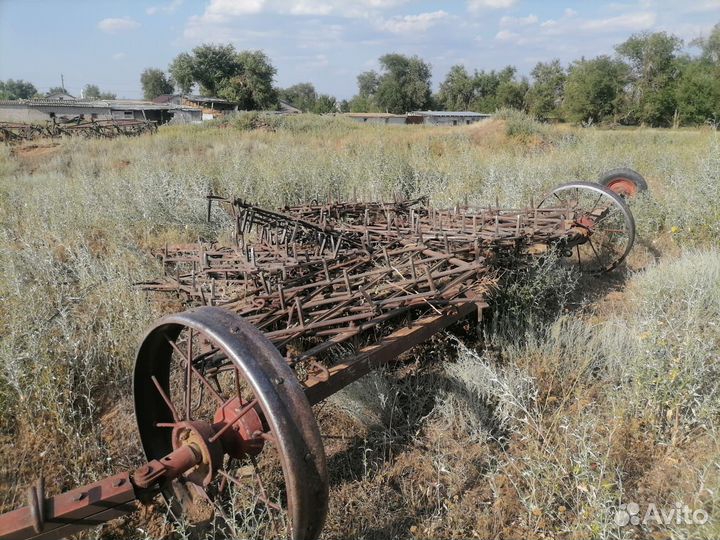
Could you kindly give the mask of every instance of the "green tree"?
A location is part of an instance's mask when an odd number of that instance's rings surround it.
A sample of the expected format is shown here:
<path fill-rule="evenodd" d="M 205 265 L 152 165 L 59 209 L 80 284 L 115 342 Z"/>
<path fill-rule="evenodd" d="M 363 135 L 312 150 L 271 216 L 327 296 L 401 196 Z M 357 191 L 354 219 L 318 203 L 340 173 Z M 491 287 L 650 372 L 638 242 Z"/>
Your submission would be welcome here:
<path fill-rule="evenodd" d="M 710 122 L 717 124 L 720 119 L 720 68 L 709 61 L 708 57 L 704 56 L 700 59 L 692 60 L 685 63 L 676 87 L 676 98 L 679 121 L 685 124 L 699 124 Z"/>
<path fill-rule="evenodd" d="M 558 59 L 546 63 L 540 62 L 533 68 L 531 74 L 533 82 L 528 91 L 527 96 L 527 106 L 530 113 L 540 119 L 558 118 L 562 103 L 564 86 L 566 79 L 566 72 Z"/>
<path fill-rule="evenodd" d="M 255 51 L 242 51 L 235 56 L 237 72 L 222 83 L 216 95 L 238 104 L 241 109 L 252 110 L 270 109 L 276 107 L 278 100 L 278 94 L 272 82 L 277 71 L 263 51 L 257 50 Z"/>
<path fill-rule="evenodd" d="M 708 36 L 691 41 L 691 44 L 700 47 L 702 52 L 702 59 L 714 65 L 719 66 L 720 64 L 720 23 L 716 23 Z"/>
<path fill-rule="evenodd" d="M 308 82 L 309 83 L 299 83 L 284 89 L 279 90 L 279 95 L 280 99 L 287 101 L 296 107 L 306 112 L 311 111 L 313 108 L 318 97 L 314 85 Z"/>
<path fill-rule="evenodd" d="M 380 108 L 389 112 L 399 114 L 428 107 L 431 99 L 430 81 L 431 77 L 431 66 L 416 56 L 409 57 L 404 55 L 392 53 L 384 55 L 379 59 L 382 69 L 377 90 L 375 96 L 375 100 Z"/>
<path fill-rule="evenodd" d="M 178 55 L 169 66 L 169 72 L 173 81 L 182 94 L 190 94 L 195 83 L 193 73 L 193 58 L 189 53 L 183 52 Z"/>
<path fill-rule="evenodd" d="M 529 86 L 527 79 L 523 78 L 520 80 L 513 79 L 500 82 L 497 88 L 496 99 L 498 107 L 514 108 L 520 110 L 525 110 L 526 96 Z"/>
<path fill-rule="evenodd" d="M 324 114 L 333 112 L 337 111 L 337 101 L 335 97 L 325 94 L 320 94 L 314 104 L 312 111 L 317 114 Z"/>
<path fill-rule="evenodd" d="M 516 81 L 517 69 L 513 66 L 507 66 L 498 72 L 494 70 L 488 72 L 484 71 L 476 71 L 474 75 L 475 97 L 470 110 L 490 113 L 503 106 L 511 106 L 517 108 L 522 108 L 522 103 L 519 96 L 523 91 L 523 81 Z M 527 85 L 525 81 L 525 91 Z"/>
<path fill-rule="evenodd" d="M 351 99 L 348 103 L 349 112 L 357 113 L 368 112 L 381 112 L 377 104 L 372 96 L 365 96 L 358 94 Z"/>
<path fill-rule="evenodd" d="M 617 121 L 622 109 L 624 98 L 624 89 L 628 80 L 628 66 L 620 61 L 604 55 L 593 59 L 576 61 L 570 66 L 568 76 L 564 88 L 564 109 L 569 120 L 577 122 L 597 122 L 611 120 Z"/>
<path fill-rule="evenodd" d="M 97 85 L 91 84 L 87 84 L 83 90 L 83 95 L 85 99 L 98 100 L 112 100 L 116 99 L 116 94 L 109 92 L 102 92 Z"/>
<path fill-rule="evenodd" d="M 9 79 L 5 81 L 0 81 L 0 99 L 16 100 L 21 99 L 29 99 L 35 97 L 38 93 L 36 88 L 32 83 L 19 79 L 17 80 Z"/>
<path fill-rule="evenodd" d="M 48 96 L 55 94 L 63 93 L 67 93 L 66 89 L 62 87 L 51 87 L 45 95 Z"/>
<path fill-rule="evenodd" d="M 218 45 L 204 44 L 192 49 L 192 65 L 191 72 L 194 81 L 199 84 L 201 95 L 217 97 L 223 87 L 227 86 L 230 80 L 241 74 L 242 68 L 238 60 L 237 54 L 233 45 Z"/>
<path fill-rule="evenodd" d="M 682 40 L 665 32 L 635 34 L 615 48 L 619 55 L 627 59 L 630 65 L 630 114 L 640 123 L 659 126 L 672 124 L 676 114 L 675 85 L 680 73 L 677 53 L 682 45 Z"/>
<path fill-rule="evenodd" d="M 366 98 L 374 96 L 377 92 L 380 82 L 380 76 L 375 70 L 371 70 L 359 74 L 357 77 L 358 91 L 358 95 Z"/>
<path fill-rule="evenodd" d="M 170 66 L 170 72 L 183 93 L 188 93 L 196 82 L 199 86 L 201 93 L 205 95 L 221 97 L 238 104 L 241 109 L 250 110 L 273 108 L 277 105 L 278 93 L 272 84 L 276 71 L 269 59 L 262 51 L 245 51 L 237 52 L 232 45 L 212 45 L 206 44 L 194 48 L 191 54 L 182 53 L 175 58 Z"/>
<path fill-rule="evenodd" d="M 376 97 L 380 82 L 381 77 L 374 69 L 361 73 L 357 76 L 358 94 L 351 99 L 348 103 L 348 108 L 350 112 L 378 112 L 381 110 L 377 103 Z"/>
<path fill-rule="evenodd" d="M 469 110 L 476 96 L 476 84 L 474 78 L 469 74 L 463 65 L 453 65 L 441 84 L 436 99 L 439 106 L 446 110 L 453 111 L 462 111 Z"/>
<path fill-rule="evenodd" d="M 172 80 L 168 78 L 162 70 L 154 68 L 146 68 L 142 73 L 140 79 L 144 97 L 147 100 L 151 100 L 163 94 L 169 94 L 173 92 L 174 88 Z"/>

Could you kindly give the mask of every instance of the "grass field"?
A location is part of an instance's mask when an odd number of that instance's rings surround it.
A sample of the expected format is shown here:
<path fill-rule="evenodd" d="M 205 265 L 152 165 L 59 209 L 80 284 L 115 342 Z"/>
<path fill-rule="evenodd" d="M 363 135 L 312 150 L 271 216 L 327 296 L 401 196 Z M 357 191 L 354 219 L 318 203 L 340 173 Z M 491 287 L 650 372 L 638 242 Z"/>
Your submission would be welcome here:
<path fill-rule="evenodd" d="M 151 321 L 174 307 L 134 289 L 131 283 L 157 276 L 161 269 L 148 252 L 168 242 L 223 238 L 227 224 L 220 218 L 206 224 L 204 197 L 209 192 L 243 197 L 270 206 L 330 197 L 391 198 L 428 194 L 436 204 L 475 203 L 528 204 L 550 187 L 571 180 L 594 180 L 605 170 L 626 165 L 644 173 L 651 190 L 631 203 L 640 235 L 627 267 L 601 279 L 582 278 L 553 266 L 535 268 L 496 299 L 503 309 L 486 328 L 484 348 L 446 333 L 413 351 L 417 362 L 370 376 L 333 399 L 320 418 L 324 432 L 342 438 L 327 440 L 331 475 L 331 507 L 325 538 L 631 538 L 638 528 L 614 524 L 615 511 L 622 502 L 673 510 L 676 503 L 707 512 L 707 523 L 648 526 L 644 532 L 659 538 L 720 537 L 720 136 L 712 130 L 605 130 L 542 126 L 518 114 L 503 113 L 501 120 L 463 128 L 372 127 L 324 117 L 269 118 L 243 117 L 224 124 L 162 128 L 156 136 L 99 141 L 76 140 L 0 149 L 0 441 L 0 508 L 7 510 L 24 503 L 24 488 L 41 471 L 54 492 L 141 464 L 142 458 L 132 415 L 130 374 L 138 340 Z M 146 512 L 95 532 L 90 536 L 137 538 L 187 534 Z"/>

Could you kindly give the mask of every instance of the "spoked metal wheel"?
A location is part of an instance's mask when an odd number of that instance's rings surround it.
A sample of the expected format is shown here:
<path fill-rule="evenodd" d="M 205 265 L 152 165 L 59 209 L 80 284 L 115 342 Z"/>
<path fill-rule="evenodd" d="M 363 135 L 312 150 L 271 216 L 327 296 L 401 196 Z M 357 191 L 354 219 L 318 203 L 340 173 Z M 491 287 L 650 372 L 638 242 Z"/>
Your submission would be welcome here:
<path fill-rule="evenodd" d="M 568 233 L 565 237 L 561 246 L 568 256 L 574 257 L 583 272 L 597 274 L 610 271 L 623 262 L 632 248 L 635 237 L 635 224 L 634 219 L 627 205 L 619 195 L 608 188 L 595 183 L 583 182 L 573 182 L 556 187 L 540 204 L 539 208 L 547 209 L 552 208 L 562 212 L 568 228 Z"/>
<path fill-rule="evenodd" d="M 161 488 L 176 518 L 182 513 L 190 522 L 208 522 L 214 513 L 229 533 L 271 538 L 315 539 L 319 534 L 327 511 L 328 483 L 324 451 L 318 427 L 310 406 L 294 374 L 275 348 L 261 332 L 234 313 L 216 307 L 205 307 L 162 318 L 146 335 L 138 352 L 134 374 L 135 413 L 141 440 L 148 460 L 159 459 L 182 445 L 190 445 L 202 454 L 202 463 Z"/>

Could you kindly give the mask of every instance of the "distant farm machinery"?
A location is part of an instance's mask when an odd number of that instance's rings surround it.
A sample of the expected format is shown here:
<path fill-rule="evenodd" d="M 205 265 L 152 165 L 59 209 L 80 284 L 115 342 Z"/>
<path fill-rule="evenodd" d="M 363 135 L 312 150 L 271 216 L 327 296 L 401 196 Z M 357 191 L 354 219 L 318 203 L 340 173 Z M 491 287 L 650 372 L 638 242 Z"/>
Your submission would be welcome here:
<path fill-rule="evenodd" d="M 582 271 L 597 274 L 613 270 L 625 260 L 634 243 L 636 224 L 622 196 L 598 183 L 575 182 L 558 186 L 537 204 L 521 209 L 455 207 L 445 210 L 431 207 L 424 198 L 391 203 L 332 202 L 267 210 L 241 200 L 209 196 L 208 220 L 214 203 L 226 208 L 233 222 L 230 245 L 199 244 L 167 246 L 157 254 L 165 270 L 164 276 L 140 287 L 179 295 L 192 309 L 160 319 L 144 336 L 137 354 L 133 384 L 136 419 L 147 463 L 141 467 L 53 497 L 46 497 L 42 481 L 28 490 L 28 505 L 0 517 L 0 538 L 7 540 L 60 538 L 133 511 L 132 501 L 163 493 L 173 514 L 206 521 L 217 511 L 225 521 L 239 519 L 239 508 L 226 502 L 232 491 L 245 492 L 252 507 L 266 513 L 275 538 L 312 539 L 319 537 L 327 513 L 329 486 L 323 442 L 311 407 L 456 322 L 478 315 L 487 307 L 487 293 L 497 285 L 497 269 L 523 258 L 543 257 L 552 249 L 577 262 Z M 627 169 L 622 178 L 632 183 Z"/>
<path fill-rule="evenodd" d="M 134 136 L 146 133 L 153 133 L 157 131 L 157 124 L 150 120 L 110 120 L 76 121 L 63 123 L 59 122 L 48 122 L 41 124 L 28 124 L 22 123 L 0 122 L 0 142 L 7 142 L 14 143 L 44 138 L 76 137 L 91 138 L 112 138 L 120 136 Z"/>

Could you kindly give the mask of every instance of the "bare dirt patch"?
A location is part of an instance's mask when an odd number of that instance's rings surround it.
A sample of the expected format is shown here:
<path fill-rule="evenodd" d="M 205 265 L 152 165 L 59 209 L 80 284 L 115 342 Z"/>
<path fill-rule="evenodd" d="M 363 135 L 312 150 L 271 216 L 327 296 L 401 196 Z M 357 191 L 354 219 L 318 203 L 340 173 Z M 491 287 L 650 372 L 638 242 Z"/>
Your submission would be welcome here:
<path fill-rule="evenodd" d="M 52 141 L 33 141 L 32 143 L 28 143 L 16 146 L 12 149 L 12 153 L 23 169 L 32 174 L 42 165 L 48 162 L 61 152 L 61 143 Z"/>

